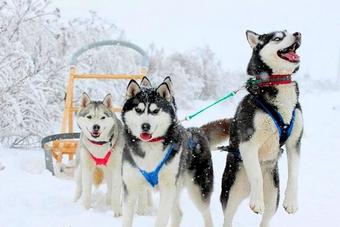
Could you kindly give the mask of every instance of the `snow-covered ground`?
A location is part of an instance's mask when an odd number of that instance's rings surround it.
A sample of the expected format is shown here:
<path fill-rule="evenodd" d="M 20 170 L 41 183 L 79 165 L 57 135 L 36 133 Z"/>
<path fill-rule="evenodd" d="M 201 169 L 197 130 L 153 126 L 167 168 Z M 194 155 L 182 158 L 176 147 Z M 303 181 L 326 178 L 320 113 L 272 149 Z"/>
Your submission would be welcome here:
<path fill-rule="evenodd" d="M 109 208 L 105 205 L 104 192 L 102 188 L 94 192 L 93 209 L 85 210 L 80 202 L 73 203 L 74 181 L 54 177 L 44 168 L 44 155 L 41 149 L 23 150 L 16 150 L 4 148 L 0 148 L 0 162 L 7 167 L 0 172 L 0 227 L 81 227 L 92 226 L 109 227 L 121 225 L 121 218 L 114 218 Z M 340 92 L 328 91 L 315 91 L 301 94 L 301 102 L 304 110 L 305 132 L 303 139 L 299 197 L 300 206 L 297 215 L 289 215 L 285 213 L 281 205 L 272 222 L 272 226 L 282 227 L 321 226 L 338 226 L 340 222 L 339 208 L 340 200 L 340 173 L 339 169 L 340 157 L 339 149 L 340 145 L 339 131 L 340 123 Z M 219 200 L 221 177 L 224 168 L 226 153 L 213 152 L 213 156 L 215 175 L 215 188 L 212 200 L 211 208 L 214 220 L 216 226 L 222 226 L 223 216 Z M 235 109 L 236 101 L 221 104 L 191 122 L 187 125 L 200 125 L 210 120 L 232 115 Z M 184 212 L 184 218 L 182 223 L 183 227 L 202 226 L 202 220 L 185 192 L 182 196 L 181 205 Z M 246 200 L 239 209 L 235 219 L 235 227 L 253 227 L 258 225 L 261 216 L 253 214 L 248 207 L 248 200 Z M 284 192 L 287 175 L 286 158 L 284 155 L 280 162 L 281 184 L 281 191 Z M 155 216 L 143 217 L 135 216 L 135 226 L 153 226 Z M 181 111 L 180 117 L 192 111 Z M 197 103 L 197 108 L 202 105 L 207 103 Z"/>

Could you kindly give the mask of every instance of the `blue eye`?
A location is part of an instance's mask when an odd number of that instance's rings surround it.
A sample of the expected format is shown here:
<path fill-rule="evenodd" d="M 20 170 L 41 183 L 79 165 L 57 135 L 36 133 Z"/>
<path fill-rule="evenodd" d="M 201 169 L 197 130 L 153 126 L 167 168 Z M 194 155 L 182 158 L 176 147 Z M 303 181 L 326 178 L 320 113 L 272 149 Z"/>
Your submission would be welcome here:
<path fill-rule="evenodd" d="M 277 37 L 273 38 L 273 41 L 281 41 L 283 39 L 280 37 Z"/>

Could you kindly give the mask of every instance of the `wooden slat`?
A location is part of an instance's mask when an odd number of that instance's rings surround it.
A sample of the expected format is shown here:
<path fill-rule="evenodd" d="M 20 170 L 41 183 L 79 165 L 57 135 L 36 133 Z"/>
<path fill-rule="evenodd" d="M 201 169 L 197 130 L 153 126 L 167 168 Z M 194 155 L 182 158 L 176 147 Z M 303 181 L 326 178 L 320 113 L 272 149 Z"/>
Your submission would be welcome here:
<path fill-rule="evenodd" d="M 144 75 L 140 74 L 134 74 L 136 75 L 128 74 L 78 74 L 78 73 L 73 75 L 74 77 L 74 79 L 138 79 L 142 79 Z"/>

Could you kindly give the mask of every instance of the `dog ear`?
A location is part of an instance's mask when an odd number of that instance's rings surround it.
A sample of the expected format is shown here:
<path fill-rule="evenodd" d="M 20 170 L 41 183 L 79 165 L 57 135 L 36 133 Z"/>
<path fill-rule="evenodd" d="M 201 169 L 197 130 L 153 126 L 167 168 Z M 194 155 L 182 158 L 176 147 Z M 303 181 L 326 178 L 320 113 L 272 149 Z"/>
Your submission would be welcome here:
<path fill-rule="evenodd" d="M 133 97 L 140 91 L 140 87 L 136 81 L 132 79 L 129 83 L 127 87 L 126 99 L 129 99 Z"/>
<path fill-rule="evenodd" d="M 111 94 L 107 94 L 103 100 L 103 103 L 105 107 L 109 108 L 109 109 L 113 107 L 112 100 L 112 95 Z"/>
<path fill-rule="evenodd" d="M 162 84 L 161 83 L 157 89 L 158 94 L 159 93 L 161 97 L 165 98 L 166 100 L 170 102 L 172 97 L 171 94 L 170 90 L 168 86 L 164 81 Z"/>
<path fill-rule="evenodd" d="M 86 94 L 88 93 L 84 92 L 81 97 L 80 100 L 80 107 L 83 108 L 87 107 L 90 103 L 91 102 L 90 97 Z"/>
<path fill-rule="evenodd" d="M 144 76 L 141 81 L 140 86 L 142 87 L 151 88 L 152 86 L 150 80 L 145 76 Z"/>
<path fill-rule="evenodd" d="M 251 48 L 254 48 L 259 42 L 259 35 L 256 33 L 252 31 L 248 30 L 246 31 L 246 35 L 249 45 L 250 43 Z"/>
<path fill-rule="evenodd" d="M 172 81 L 170 77 L 171 76 L 168 76 L 162 81 L 167 84 L 169 89 L 172 96 L 174 96 L 174 93 Z"/>

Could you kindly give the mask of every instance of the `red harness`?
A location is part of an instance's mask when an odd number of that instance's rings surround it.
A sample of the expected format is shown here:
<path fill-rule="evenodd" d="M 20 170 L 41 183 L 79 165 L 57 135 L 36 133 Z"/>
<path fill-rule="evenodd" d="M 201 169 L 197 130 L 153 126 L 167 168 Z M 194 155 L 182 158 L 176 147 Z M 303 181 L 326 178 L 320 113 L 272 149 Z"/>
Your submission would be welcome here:
<path fill-rule="evenodd" d="M 102 158 L 95 157 L 89 150 L 89 153 L 91 157 L 94 161 L 97 167 L 98 166 L 102 165 L 106 166 L 110 158 L 112 152 L 114 148 L 115 144 L 107 151 L 107 152 L 105 156 Z M 88 141 L 96 145 L 101 146 L 109 142 L 99 142 L 90 140 Z"/>
<path fill-rule="evenodd" d="M 261 82 L 257 85 L 260 87 L 268 87 L 278 85 L 286 84 L 290 84 L 292 82 L 291 77 L 291 75 L 287 74 L 288 75 L 271 75 L 267 78 L 264 79 L 262 76 L 256 76 L 256 79 L 259 79 Z"/>

